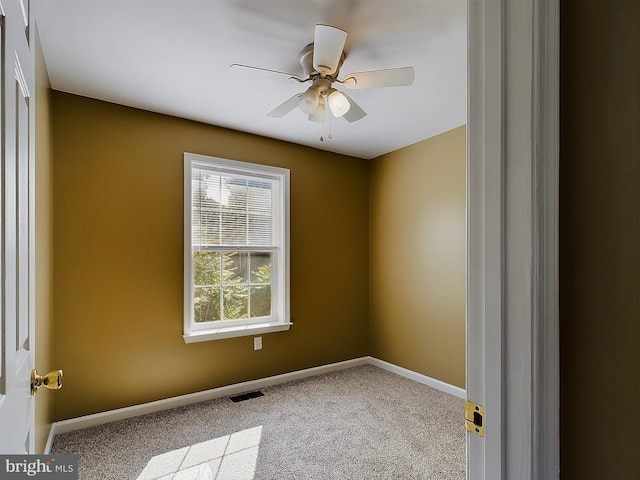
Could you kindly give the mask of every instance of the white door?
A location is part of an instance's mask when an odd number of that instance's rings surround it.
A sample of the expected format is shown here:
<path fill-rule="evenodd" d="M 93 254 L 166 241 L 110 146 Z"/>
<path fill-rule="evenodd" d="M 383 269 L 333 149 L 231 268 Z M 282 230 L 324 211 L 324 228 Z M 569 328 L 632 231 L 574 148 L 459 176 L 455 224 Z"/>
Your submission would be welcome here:
<path fill-rule="evenodd" d="M 2 275 L 0 281 L 1 294 L 0 391 L 0 453 L 34 453 L 34 401 L 30 391 L 30 378 L 34 363 L 34 192 L 33 102 L 30 94 L 34 91 L 35 63 L 30 43 L 34 41 L 29 22 L 29 0 L 0 0 L 2 77 L 0 81 L 0 100 L 2 104 L 0 122 L 2 180 L 0 184 L 0 197 L 2 201 L 2 221 L 0 225 L 1 252 L 0 259 Z"/>

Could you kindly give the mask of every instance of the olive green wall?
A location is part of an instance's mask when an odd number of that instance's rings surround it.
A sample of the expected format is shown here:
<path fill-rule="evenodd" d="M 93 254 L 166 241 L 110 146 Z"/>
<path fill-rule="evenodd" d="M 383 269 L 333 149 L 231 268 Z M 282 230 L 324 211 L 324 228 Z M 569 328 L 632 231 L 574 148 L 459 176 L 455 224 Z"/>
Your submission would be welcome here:
<path fill-rule="evenodd" d="M 53 245 L 52 176 L 51 99 L 51 91 L 40 43 L 39 36 L 36 30 L 36 87 L 35 94 L 36 142 L 35 175 L 36 179 L 35 232 L 35 301 L 36 335 L 35 358 L 36 368 L 43 374 L 54 368 L 53 355 L 53 269 Z M 36 452 L 43 454 L 53 417 L 52 392 L 42 391 L 36 396 Z"/>
<path fill-rule="evenodd" d="M 375 357 L 459 387 L 465 388 L 465 369 L 466 201 L 466 128 L 463 126 L 378 158 L 371 163 L 370 190 L 370 354 Z"/>
<path fill-rule="evenodd" d="M 368 161 L 353 158 L 62 93 L 53 92 L 54 209 L 55 363 L 65 371 L 64 388 L 55 395 L 55 420 L 60 420 L 358 357 L 368 354 Z M 252 336 L 185 345 L 182 338 L 183 226 L 183 155 L 184 151 L 289 168 L 291 172 L 291 312 L 293 325 L 290 331 L 263 335 L 263 350 L 254 351 Z"/>
<path fill-rule="evenodd" d="M 561 479 L 640 479 L 640 325 L 640 1 L 564 0 L 561 4 L 561 113 L 560 208 L 561 458 Z"/>

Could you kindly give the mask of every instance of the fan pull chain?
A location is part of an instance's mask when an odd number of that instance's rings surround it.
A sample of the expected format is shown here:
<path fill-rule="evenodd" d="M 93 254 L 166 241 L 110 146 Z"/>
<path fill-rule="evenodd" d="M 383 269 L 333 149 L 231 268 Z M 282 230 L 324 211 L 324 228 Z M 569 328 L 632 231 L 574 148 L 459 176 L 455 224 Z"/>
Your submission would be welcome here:
<path fill-rule="evenodd" d="M 332 118 L 331 120 L 332 115 L 328 115 L 329 121 L 329 129 L 328 138 L 331 139 L 333 138 L 332 131 Z"/>

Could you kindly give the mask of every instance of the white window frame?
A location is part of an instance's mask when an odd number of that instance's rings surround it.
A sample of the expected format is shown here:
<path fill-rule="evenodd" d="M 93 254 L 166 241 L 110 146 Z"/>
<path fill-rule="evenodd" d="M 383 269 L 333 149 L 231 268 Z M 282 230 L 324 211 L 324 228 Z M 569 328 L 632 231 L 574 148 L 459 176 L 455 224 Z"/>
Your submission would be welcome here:
<path fill-rule="evenodd" d="M 184 326 L 183 339 L 187 343 L 261 334 L 288 330 L 292 324 L 290 320 L 290 307 L 289 303 L 290 281 L 289 241 L 290 237 L 290 173 L 288 169 L 184 152 Z M 228 320 L 203 324 L 196 323 L 193 318 L 194 304 L 192 223 L 192 170 L 200 167 L 213 168 L 226 173 L 276 181 L 280 188 L 279 203 L 277 209 L 279 218 L 278 225 L 280 242 L 277 250 L 271 250 L 273 257 L 272 286 L 273 295 L 272 314 L 269 318 L 254 319 Z"/>

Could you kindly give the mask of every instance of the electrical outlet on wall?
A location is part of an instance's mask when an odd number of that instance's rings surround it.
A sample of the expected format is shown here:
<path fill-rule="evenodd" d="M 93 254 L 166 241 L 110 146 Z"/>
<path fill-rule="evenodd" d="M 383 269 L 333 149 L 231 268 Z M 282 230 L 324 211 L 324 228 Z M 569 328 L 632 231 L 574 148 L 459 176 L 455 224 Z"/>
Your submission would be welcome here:
<path fill-rule="evenodd" d="M 262 337 L 254 337 L 254 350 L 258 350 L 262 349 Z"/>

